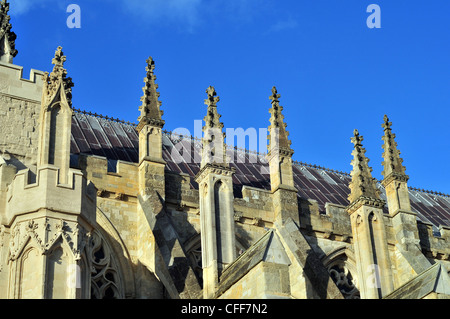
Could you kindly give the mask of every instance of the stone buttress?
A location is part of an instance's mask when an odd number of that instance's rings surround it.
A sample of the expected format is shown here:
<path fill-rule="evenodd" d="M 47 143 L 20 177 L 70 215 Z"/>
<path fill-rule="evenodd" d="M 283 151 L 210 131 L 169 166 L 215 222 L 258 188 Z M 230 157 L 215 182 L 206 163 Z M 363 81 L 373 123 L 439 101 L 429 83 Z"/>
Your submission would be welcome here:
<path fill-rule="evenodd" d="M 17 54 L 7 0 L 0 0 L 0 299 L 147 298 L 198 299 L 228 298 L 237 299 L 282 298 L 316 299 L 369 298 L 448 298 L 450 283 L 448 272 L 450 261 L 449 195 L 410 188 L 388 116 L 383 121 L 383 179 L 380 185 L 372 176 L 359 133 L 356 129 L 352 140 L 354 146 L 351 174 L 293 161 L 293 151 L 277 89 L 273 86 L 270 98 L 270 120 L 267 155 L 225 146 L 224 128 L 217 106 L 219 99 L 213 86 L 208 87 L 202 140 L 162 131 L 165 126 L 153 59 L 148 57 L 137 125 L 89 112 L 73 109 L 72 104 L 72 82 L 64 66 L 66 59 L 60 47 L 55 52 L 52 73 L 31 69 L 29 80 L 23 77 L 23 67 L 11 63 Z"/>
<path fill-rule="evenodd" d="M 36 167 L 32 170 L 28 168 L 17 172 L 7 190 L 7 202 L 5 208 L 5 215 L 2 219 L 4 224 L 9 230 L 10 241 L 9 262 L 9 281 L 7 298 L 35 299 L 46 298 L 82 298 L 90 295 L 85 284 L 90 272 L 90 260 L 86 250 L 95 223 L 96 195 L 96 188 L 85 179 L 81 171 L 70 168 L 70 144 L 72 111 L 71 106 L 71 89 L 73 85 L 71 79 L 66 77 L 67 72 L 64 68 L 65 57 L 60 46 L 56 51 L 53 61 L 54 67 L 53 72 L 44 74 L 44 85 L 39 124 L 39 150 Z"/>
<path fill-rule="evenodd" d="M 413 272 L 402 272 L 410 274 L 407 279 L 411 279 L 416 275 L 421 273 L 432 265 L 426 258 L 421 250 L 420 245 L 419 231 L 417 221 L 417 214 L 412 211 L 411 207 L 407 182 L 409 178 L 405 173 L 406 168 L 402 165 L 403 160 L 400 156 L 400 152 L 397 148 L 396 137 L 391 128 L 392 124 L 385 114 L 382 126 L 384 130 L 383 141 L 383 169 L 382 174 L 384 178 L 381 182 L 385 189 L 390 218 L 391 218 L 397 248 L 413 270 Z"/>
<path fill-rule="evenodd" d="M 270 171 L 270 179 L 271 189 L 273 196 L 275 211 L 275 219 L 280 220 L 283 224 L 289 216 L 298 222 L 298 214 L 297 191 L 294 185 L 292 166 L 292 157 L 294 152 L 291 148 L 291 142 L 288 137 L 290 135 L 286 129 L 287 125 L 284 121 L 284 117 L 282 113 L 283 108 L 279 102 L 281 96 L 277 91 L 276 87 L 272 87 L 272 95 L 268 98 L 271 100 L 270 116 L 270 125 L 268 129 L 269 132 L 268 159 Z"/>
<path fill-rule="evenodd" d="M 142 105 L 139 109 L 141 113 L 138 119 L 139 123 L 137 129 L 139 136 L 139 186 L 137 215 L 137 233 L 138 259 L 146 268 L 140 269 L 138 275 L 138 283 L 145 274 L 147 269 L 156 274 L 167 290 L 168 294 L 171 298 L 197 298 L 201 290 L 197 279 L 189 263 L 176 231 L 173 226 L 171 219 L 167 212 L 165 200 L 165 170 L 166 164 L 162 156 L 162 130 L 164 126 L 163 113 L 160 109 L 161 103 L 158 99 L 160 95 L 157 89 L 154 60 L 150 57 L 147 61 L 146 74 L 144 81 L 145 85 L 143 89 Z M 140 291 L 141 296 L 145 298 L 145 291 Z"/>
<path fill-rule="evenodd" d="M 233 186 L 232 175 L 234 171 L 227 162 L 224 139 L 225 135 L 222 131 L 224 125 L 220 121 L 220 116 L 217 111 L 217 104 L 220 100 L 212 86 L 206 90 L 208 98 L 204 101 L 207 107 L 207 114 L 204 119 L 202 157 L 200 170 L 196 176 L 196 180 L 199 185 L 200 217 L 201 225 L 201 236 L 204 298 L 211 298 L 217 291 L 221 275 L 228 265 L 236 259 L 236 255 Z"/>
<path fill-rule="evenodd" d="M 393 290 L 393 284 L 384 218 L 383 213 L 384 201 L 380 199 L 379 191 L 376 186 L 376 182 L 371 173 L 372 169 L 368 165 L 369 160 L 365 155 L 365 150 L 362 145 L 363 138 L 356 129 L 351 140 L 354 145 L 352 165 L 353 169 L 351 173 L 352 180 L 349 186 L 351 191 L 348 199 L 350 203 L 346 210 L 350 215 L 353 238 L 353 242 L 358 274 L 359 287 L 361 294 L 361 298 L 374 299 L 381 298 Z"/>

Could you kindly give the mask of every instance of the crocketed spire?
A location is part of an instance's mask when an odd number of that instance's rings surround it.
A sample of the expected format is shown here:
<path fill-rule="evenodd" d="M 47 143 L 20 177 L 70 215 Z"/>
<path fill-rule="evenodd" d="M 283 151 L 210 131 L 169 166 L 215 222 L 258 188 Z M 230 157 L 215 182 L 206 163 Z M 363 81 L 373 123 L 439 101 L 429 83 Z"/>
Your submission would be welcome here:
<path fill-rule="evenodd" d="M 207 114 L 204 119 L 205 123 L 206 123 L 203 128 L 204 132 L 206 129 L 215 128 L 222 130 L 224 126 L 220 121 L 221 116 L 217 111 L 217 104 L 220 100 L 220 98 L 218 97 L 214 87 L 210 86 L 206 91 L 207 95 L 207 100 L 206 98 L 205 103 L 208 107 L 207 112 Z"/>
<path fill-rule="evenodd" d="M 207 99 L 205 99 L 205 103 L 207 106 L 207 114 L 204 118 L 205 124 L 203 127 L 204 138 L 203 139 L 202 162 L 202 167 L 208 164 L 218 164 L 227 166 L 226 160 L 225 135 L 223 131 L 224 124 L 220 120 L 221 116 L 217 111 L 217 104 L 220 100 L 214 87 L 211 86 L 206 89 Z"/>
<path fill-rule="evenodd" d="M 6 61 L 12 64 L 12 58 L 16 56 L 18 52 L 15 47 L 16 34 L 11 31 L 12 27 L 10 20 L 10 16 L 8 15 L 9 9 L 10 4 L 5 0 L 0 1 L 0 61 Z"/>
<path fill-rule="evenodd" d="M 141 98 L 142 105 L 138 108 L 141 113 L 138 119 L 141 127 L 146 124 L 150 124 L 162 128 L 166 122 L 162 118 L 164 112 L 160 109 L 162 102 L 158 100 L 160 94 L 157 90 L 159 86 L 155 83 L 156 79 L 156 75 L 154 73 L 155 67 L 155 63 L 152 57 L 147 58 L 147 65 L 146 69 L 147 73 L 144 79 L 145 85 L 143 88 L 143 92 L 144 94 Z"/>
<path fill-rule="evenodd" d="M 380 196 L 379 191 L 376 186 L 376 180 L 371 176 L 372 168 L 368 166 L 369 159 L 365 155 L 366 150 L 362 146 L 363 137 L 359 133 L 355 128 L 354 135 L 351 140 L 354 145 L 354 148 L 352 152 L 353 158 L 351 162 L 353 169 L 351 173 L 352 179 L 349 185 L 351 192 L 348 198 L 351 204 L 361 197 L 368 199 L 380 200 Z"/>
<path fill-rule="evenodd" d="M 55 52 L 55 55 L 51 63 L 54 65 L 53 71 L 49 74 L 47 71 L 44 76 L 44 92 L 46 100 L 45 99 L 46 103 L 50 103 L 53 100 L 62 84 L 64 90 L 65 96 L 70 107 L 72 107 L 72 88 L 74 84 L 71 77 L 67 77 L 67 70 L 63 67 L 66 60 L 66 55 L 65 57 L 63 53 L 60 45 Z"/>
<path fill-rule="evenodd" d="M 384 135 L 382 139 L 384 141 L 383 148 L 384 149 L 383 156 L 383 163 L 384 169 L 382 175 L 386 178 L 393 174 L 399 177 L 401 176 L 407 178 L 407 175 L 405 173 L 405 168 L 402 164 L 403 160 L 400 156 L 400 152 L 397 148 L 397 144 L 395 140 L 396 135 L 392 131 L 391 127 L 393 122 L 389 122 L 389 118 L 386 114 L 384 117 L 384 123 L 381 125 L 384 129 Z"/>
<path fill-rule="evenodd" d="M 286 129 L 287 125 L 284 121 L 284 117 L 282 113 L 284 107 L 279 104 L 279 100 L 281 96 L 277 91 L 275 85 L 272 89 L 272 93 L 269 98 L 272 102 L 271 101 L 272 106 L 269 112 L 271 114 L 269 130 L 269 137 L 268 135 L 269 142 L 268 149 L 269 153 L 278 146 L 279 150 L 282 151 L 293 154 L 293 151 L 290 146 L 291 142 L 288 137 L 289 133 Z"/>

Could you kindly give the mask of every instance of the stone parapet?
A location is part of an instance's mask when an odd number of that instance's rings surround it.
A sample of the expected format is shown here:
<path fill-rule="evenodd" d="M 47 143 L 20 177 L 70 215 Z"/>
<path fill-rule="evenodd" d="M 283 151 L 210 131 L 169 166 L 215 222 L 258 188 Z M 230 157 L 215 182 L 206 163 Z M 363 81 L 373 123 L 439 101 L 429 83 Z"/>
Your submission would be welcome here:
<path fill-rule="evenodd" d="M 44 72 L 39 70 L 31 69 L 29 79 L 23 78 L 23 67 L 7 63 L 0 62 L 0 77 L 2 80 L 0 83 L 0 94 L 2 94 L 21 98 L 19 99 L 29 100 L 40 103 L 41 101 L 43 85 L 43 80 Z"/>
<path fill-rule="evenodd" d="M 37 212 L 43 209 L 73 215 L 82 215 L 92 211 L 92 203 L 95 203 L 96 189 L 94 185 L 87 182 L 81 171 L 71 170 L 69 172 L 68 184 L 59 184 L 59 169 L 51 164 L 38 168 L 35 183 L 30 183 L 30 170 L 23 170 L 18 172 L 8 190 L 7 198 L 6 211 L 7 223 L 10 224 L 16 216 Z M 85 200 L 88 196 L 93 201 L 90 203 Z M 96 218 L 94 216 L 84 216 L 88 219 Z"/>

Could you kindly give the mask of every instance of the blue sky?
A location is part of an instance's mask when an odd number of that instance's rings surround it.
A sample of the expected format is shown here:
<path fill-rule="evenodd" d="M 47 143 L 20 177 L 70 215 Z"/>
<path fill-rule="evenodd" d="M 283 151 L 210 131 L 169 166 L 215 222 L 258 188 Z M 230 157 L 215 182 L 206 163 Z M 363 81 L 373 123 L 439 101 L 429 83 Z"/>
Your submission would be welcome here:
<path fill-rule="evenodd" d="M 292 0 L 70 0 L 10 0 L 13 30 L 18 36 L 16 47 L 20 52 L 13 62 L 24 67 L 25 78 L 31 68 L 51 72 L 51 60 L 57 47 L 61 45 L 67 58 L 66 67 L 75 84 L 73 91 L 73 107 L 136 122 L 145 73 L 146 59 L 151 55 L 156 62 L 156 72 L 167 131 L 182 127 L 194 131 L 194 120 L 203 119 L 206 113 L 205 90 L 210 85 L 215 86 L 220 97 L 219 108 L 225 127 L 260 128 L 269 126 L 270 88 L 277 85 L 296 160 L 347 172 L 351 171 L 352 132 L 356 127 L 363 136 L 374 178 L 382 179 L 382 125 L 384 113 L 390 117 L 410 180 L 409 186 L 450 193 L 450 132 L 449 128 L 450 82 L 450 27 L 447 22 L 450 9 L 450 1 L 376 0 Z M 377 3 L 381 9 L 381 29 L 369 29 L 366 24 L 368 4 Z M 67 28 L 67 6 L 73 2 L 81 7 L 81 29 Z"/>

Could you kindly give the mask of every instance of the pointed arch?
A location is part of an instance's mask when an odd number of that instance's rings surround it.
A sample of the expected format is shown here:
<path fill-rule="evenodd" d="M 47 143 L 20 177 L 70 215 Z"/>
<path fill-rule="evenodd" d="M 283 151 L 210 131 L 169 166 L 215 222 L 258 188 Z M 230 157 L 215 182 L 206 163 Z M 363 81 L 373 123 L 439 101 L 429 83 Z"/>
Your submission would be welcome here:
<path fill-rule="evenodd" d="M 99 231 L 93 231 L 89 247 L 87 249 L 87 256 L 92 266 L 91 275 L 91 299 L 124 299 L 123 278 L 122 273 L 120 269 L 119 264 L 115 257 L 111 247 L 105 238 L 101 234 Z"/>
<path fill-rule="evenodd" d="M 120 279 L 121 294 L 120 298 L 125 298 L 134 295 L 135 290 L 135 281 L 132 261 L 128 249 L 125 244 L 118 231 L 100 208 L 97 207 L 98 214 L 97 215 L 97 222 L 99 227 L 94 231 L 103 241 L 108 252 L 110 252 L 113 257 L 112 264 L 114 267 L 117 278 Z M 92 253 L 88 250 L 93 246 L 85 247 L 87 263 L 89 265 L 92 259 Z"/>
<path fill-rule="evenodd" d="M 71 279 L 69 274 L 71 265 L 74 265 L 74 259 L 70 248 L 64 240 L 60 236 L 56 242 L 52 245 L 51 249 L 47 251 L 46 266 L 45 298 L 52 299 L 63 299 L 70 298 L 70 288 L 68 284 L 68 280 Z"/>
<path fill-rule="evenodd" d="M 322 260 L 322 262 L 328 271 L 333 281 L 346 299 L 360 299 L 360 295 L 357 278 L 357 269 L 353 252 L 348 246 L 342 246 L 328 253 Z"/>
<path fill-rule="evenodd" d="M 15 278 L 18 278 L 18 293 L 17 297 L 20 299 L 28 299 L 35 298 L 41 294 L 42 283 L 36 282 L 36 278 L 41 278 L 42 267 L 40 267 L 42 260 L 40 251 L 41 250 L 32 244 L 25 248 L 21 256 L 18 261 L 18 276 Z"/>

